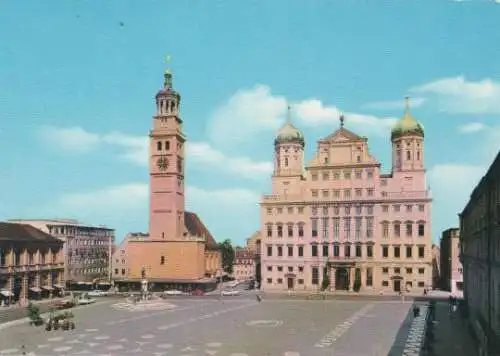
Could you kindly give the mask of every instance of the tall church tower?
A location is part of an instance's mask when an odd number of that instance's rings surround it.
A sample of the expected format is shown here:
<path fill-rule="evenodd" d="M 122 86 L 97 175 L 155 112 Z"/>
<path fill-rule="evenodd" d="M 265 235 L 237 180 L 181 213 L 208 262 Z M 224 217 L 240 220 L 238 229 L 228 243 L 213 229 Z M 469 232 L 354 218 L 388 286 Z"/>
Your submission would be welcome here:
<path fill-rule="evenodd" d="M 156 114 L 153 118 L 153 127 L 149 134 L 150 140 L 149 152 L 150 188 L 150 206 L 149 239 L 172 240 L 182 239 L 185 227 L 184 222 L 185 199 L 184 192 L 184 146 L 186 138 L 182 131 L 182 121 L 179 113 L 181 96 L 173 89 L 172 80 L 172 73 L 167 69 L 164 75 L 164 86 L 156 95 Z"/>

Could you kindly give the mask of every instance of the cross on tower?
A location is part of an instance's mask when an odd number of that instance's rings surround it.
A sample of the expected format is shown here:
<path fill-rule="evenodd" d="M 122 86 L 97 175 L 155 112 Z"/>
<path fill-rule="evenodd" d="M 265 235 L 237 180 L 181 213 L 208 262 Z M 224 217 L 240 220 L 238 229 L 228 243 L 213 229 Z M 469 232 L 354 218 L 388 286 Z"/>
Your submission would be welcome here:
<path fill-rule="evenodd" d="M 344 128 L 344 124 L 345 118 L 343 114 L 341 114 L 339 118 L 340 122 L 340 128 L 342 129 Z"/>

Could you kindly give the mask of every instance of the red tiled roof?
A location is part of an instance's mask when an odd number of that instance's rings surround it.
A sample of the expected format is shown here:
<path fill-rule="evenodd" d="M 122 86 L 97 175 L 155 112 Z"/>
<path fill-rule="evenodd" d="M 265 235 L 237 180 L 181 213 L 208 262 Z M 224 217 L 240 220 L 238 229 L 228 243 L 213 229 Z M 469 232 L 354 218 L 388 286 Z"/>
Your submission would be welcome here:
<path fill-rule="evenodd" d="M 206 247 L 209 249 L 213 249 L 218 248 L 218 245 L 214 238 L 211 234 L 207 228 L 198 216 L 197 214 L 190 212 L 185 211 L 184 218 L 186 228 L 191 235 L 204 237 L 206 240 Z"/>
<path fill-rule="evenodd" d="M 0 241 L 14 241 L 25 242 L 35 242 L 52 243 L 62 245 L 63 243 L 62 241 L 49 234 L 46 233 L 30 225 L 24 224 L 4 222 L 0 222 Z"/>

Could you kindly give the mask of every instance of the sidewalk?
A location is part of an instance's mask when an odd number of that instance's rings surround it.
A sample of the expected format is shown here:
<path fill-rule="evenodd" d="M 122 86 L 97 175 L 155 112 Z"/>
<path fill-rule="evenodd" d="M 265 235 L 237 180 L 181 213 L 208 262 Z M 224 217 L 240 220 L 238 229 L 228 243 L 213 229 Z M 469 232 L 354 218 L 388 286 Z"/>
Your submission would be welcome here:
<path fill-rule="evenodd" d="M 474 346 L 474 342 L 467 328 L 466 319 L 462 319 L 458 310 L 450 315 L 448 303 L 442 302 L 438 302 L 436 305 L 436 322 L 434 330 L 435 340 L 432 355 L 472 356 L 477 356 L 477 351 Z"/>

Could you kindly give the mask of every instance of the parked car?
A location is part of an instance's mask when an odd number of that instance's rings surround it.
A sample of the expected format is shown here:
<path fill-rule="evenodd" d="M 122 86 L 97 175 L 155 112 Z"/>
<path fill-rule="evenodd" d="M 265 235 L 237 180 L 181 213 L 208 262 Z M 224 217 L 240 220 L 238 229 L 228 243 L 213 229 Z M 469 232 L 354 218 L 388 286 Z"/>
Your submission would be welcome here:
<path fill-rule="evenodd" d="M 61 300 L 54 303 L 54 305 L 55 309 L 60 309 L 58 310 L 71 308 L 75 306 L 75 303 L 71 300 Z"/>
<path fill-rule="evenodd" d="M 237 290 L 223 290 L 221 294 L 223 295 L 221 296 L 237 296 L 241 295 L 241 291 Z"/>
<path fill-rule="evenodd" d="M 108 292 L 100 290 L 92 290 L 87 293 L 88 296 L 93 297 L 100 297 L 107 296 L 108 294 Z"/>
<path fill-rule="evenodd" d="M 196 296 L 202 296 L 206 293 L 204 291 L 199 289 L 196 289 L 192 291 L 191 294 L 191 295 Z"/>
<path fill-rule="evenodd" d="M 185 293 L 179 290 L 167 290 L 169 291 L 165 291 L 164 294 L 168 296 L 175 296 L 184 295 Z"/>
<path fill-rule="evenodd" d="M 84 297 L 77 299 L 77 304 L 80 305 L 86 305 L 91 304 L 96 302 L 96 299 Z"/>

